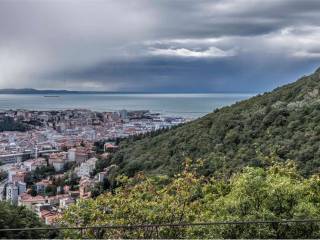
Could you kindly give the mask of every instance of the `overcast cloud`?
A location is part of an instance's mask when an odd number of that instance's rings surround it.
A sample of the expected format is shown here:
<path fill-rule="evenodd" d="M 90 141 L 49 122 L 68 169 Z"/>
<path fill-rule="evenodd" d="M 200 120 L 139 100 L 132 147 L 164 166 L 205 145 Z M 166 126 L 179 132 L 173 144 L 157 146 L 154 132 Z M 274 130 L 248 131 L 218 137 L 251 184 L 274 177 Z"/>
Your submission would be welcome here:
<path fill-rule="evenodd" d="M 42 89 L 61 89 L 127 91 L 180 92 L 262 92 L 292 81 L 304 74 L 308 74 L 320 66 L 320 0 L 212 0 L 208 1 L 152 0 L 103 1 L 97 0 L 38 0 L 0 0 L 0 88 L 13 88 L 30 87 Z"/>

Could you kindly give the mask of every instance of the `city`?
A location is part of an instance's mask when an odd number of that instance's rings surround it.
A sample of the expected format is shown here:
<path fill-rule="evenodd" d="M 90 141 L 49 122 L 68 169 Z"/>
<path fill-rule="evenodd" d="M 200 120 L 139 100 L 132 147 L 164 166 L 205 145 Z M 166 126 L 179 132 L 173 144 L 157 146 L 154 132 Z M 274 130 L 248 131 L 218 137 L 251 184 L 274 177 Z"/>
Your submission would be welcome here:
<path fill-rule="evenodd" d="M 167 128 L 187 122 L 188 119 L 177 117 L 164 117 L 159 114 L 146 111 L 130 111 L 122 110 L 115 112 L 98 112 L 82 109 L 73 109 L 75 110 L 47 111 L 10 110 L 2 112 L 0 116 L 3 121 L 8 119 L 12 122 L 22 124 L 26 128 L 22 131 L 5 131 L 0 133 L 0 150 L 1 170 L 0 199 L 21 206 L 25 206 L 35 212 L 47 224 L 54 224 L 56 220 L 67 207 L 78 199 L 90 198 L 92 189 L 104 183 L 106 178 L 116 166 L 108 166 L 106 161 L 112 152 L 116 151 L 118 147 L 115 140 Z M 99 141 L 103 142 L 103 151 L 98 154 L 94 144 Z M 96 165 L 100 160 L 100 169 L 96 169 Z M 105 167 L 101 170 L 101 165 Z"/>

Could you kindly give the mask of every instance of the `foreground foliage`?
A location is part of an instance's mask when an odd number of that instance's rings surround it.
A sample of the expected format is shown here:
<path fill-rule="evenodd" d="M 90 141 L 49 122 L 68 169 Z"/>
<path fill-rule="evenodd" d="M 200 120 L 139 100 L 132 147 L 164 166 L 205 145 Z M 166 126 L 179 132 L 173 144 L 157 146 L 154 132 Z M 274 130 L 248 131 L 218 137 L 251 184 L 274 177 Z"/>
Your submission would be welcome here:
<path fill-rule="evenodd" d="M 24 228 L 28 228 L 43 227 L 45 226 L 40 220 L 37 215 L 24 207 L 12 205 L 4 201 L 0 201 L 0 229 Z M 49 238 L 57 236 L 57 233 L 50 231 L 13 231 L 8 231 L 6 232 L 0 232 L 0 238 L 13 239 L 26 239 L 45 238 Z"/>
<path fill-rule="evenodd" d="M 68 226 L 117 225 L 155 224 L 164 223 L 183 223 L 221 221 L 272 220 L 297 219 L 313 219 L 320 218 L 320 176 L 305 178 L 299 174 L 293 162 L 288 162 L 284 164 L 275 164 L 267 169 L 251 167 L 244 168 L 242 172 L 233 176 L 228 181 L 202 177 L 196 174 L 191 165 L 187 165 L 187 170 L 173 178 L 169 178 L 165 176 L 150 177 L 140 174 L 133 178 L 122 177 L 122 187 L 118 188 L 115 194 L 109 193 L 100 196 L 96 199 L 82 200 L 69 208 L 61 219 L 61 223 Z M 175 228 L 164 227 L 155 229 L 131 229 L 85 230 L 82 236 L 90 238 L 100 237 L 107 238 L 150 238 L 154 237 L 167 238 L 316 238 L 320 237 L 319 225 L 312 223 L 304 224 L 290 224 L 222 225 L 201 227 Z M 78 231 L 65 231 L 65 236 L 74 238 L 80 236 Z"/>
<path fill-rule="evenodd" d="M 223 174 L 230 175 L 246 166 L 254 166 L 258 167 L 265 166 L 264 156 L 274 155 L 280 160 L 292 159 L 296 162 L 301 173 L 305 176 L 319 172 L 320 166 L 320 152 L 319 148 L 320 140 L 320 69 L 310 76 L 304 77 L 294 83 L 284 86 L 273 91 L 230 106 L 222 108 L 197 120 L 168 131 L 148 134 L 142 138 L 133 138 L 121 141 L 119 150 L 113 157 L 110 163 L 117 164 L 125 175 L 133 176 L 140 171 L 153 174 L 158 173 L 173 175 L 183 170 L 182 160 L 186 157 L 190 157 L 194 159 L 202 158 L 205 162 L 201 173 L 207 176 Z"/>

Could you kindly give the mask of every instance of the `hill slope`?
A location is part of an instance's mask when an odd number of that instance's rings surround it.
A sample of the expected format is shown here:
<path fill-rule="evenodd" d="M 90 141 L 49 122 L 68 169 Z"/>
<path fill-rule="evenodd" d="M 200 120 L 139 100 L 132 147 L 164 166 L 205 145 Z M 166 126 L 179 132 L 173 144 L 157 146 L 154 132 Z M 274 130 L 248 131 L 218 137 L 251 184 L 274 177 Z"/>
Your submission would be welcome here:
<path fill-rule="evenodd" d="M 151 173 L 176 173 L 182 169 L 184 159 L 188 157 L 195 159 L 202 158 L 205 163 L 202 170 L 202 174 L 230 174 L 246 165 L 261 166 L 268 164 L 270 157 L 280 160 L 292 159 L 296 161 L 303 175 L 320 171 L 320 69 L 313 74 L 302 78 L 295 82 L 276 89 L 270 93 L 266 93 L 218 110 L 199 119 L 171 130 L 152 136 L 147 136 L 139 140 L 126 140 L 120 143 L 120 149 L 113 157 L 111 161 L 119 165 L 125 174 L 132 175 L 139 170 Z"/>

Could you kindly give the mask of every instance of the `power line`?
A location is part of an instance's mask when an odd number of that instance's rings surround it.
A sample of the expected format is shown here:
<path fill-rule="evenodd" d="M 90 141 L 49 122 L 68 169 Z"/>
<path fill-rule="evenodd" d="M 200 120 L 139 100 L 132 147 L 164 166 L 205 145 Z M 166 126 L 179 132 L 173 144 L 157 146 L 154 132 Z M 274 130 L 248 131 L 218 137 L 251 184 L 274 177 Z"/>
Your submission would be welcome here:
<path fill-rule="evenodd" d="M 246 221 L 221 221 L 211 222 L 189 223 L 171 223 L 149 224 L 145 224 L 123 225 L 108 225 L 88 226 L 66 227 L 53 227 L 31 228 L 22 228 L 0 229 L 0 232 L 15 231 L 40 231 L 69 230 L 73 230 L 96 229 L 131 229 L 148 228 L 171 227 L 188 227 L 203 226 L 226 225 L 240 225 L 263 224 L 272 224 L 279 223 L 277 224 L 298 223 L 316 223 L 320 222 L 320 219 L 305 219 L 301 220 L 268 220 Z"/>

